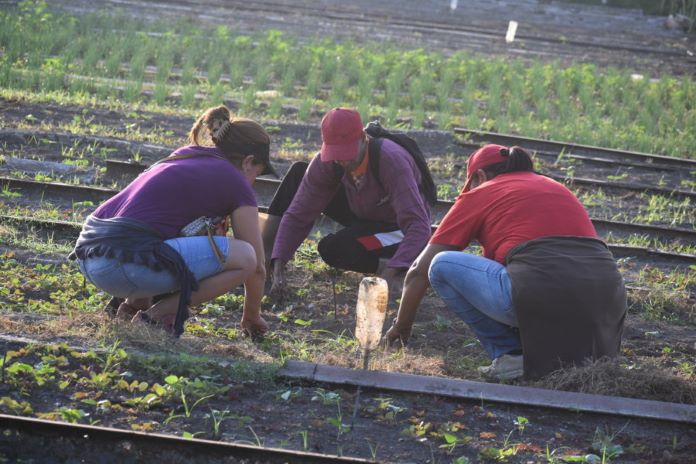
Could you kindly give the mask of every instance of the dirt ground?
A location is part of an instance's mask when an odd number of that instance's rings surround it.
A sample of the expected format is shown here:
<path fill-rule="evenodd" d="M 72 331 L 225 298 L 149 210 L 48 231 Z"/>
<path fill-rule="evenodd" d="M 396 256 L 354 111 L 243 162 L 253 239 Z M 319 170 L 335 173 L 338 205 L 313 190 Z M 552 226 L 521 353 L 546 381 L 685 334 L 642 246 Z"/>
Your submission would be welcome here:
<path fill-rule="evenodd" d="M 81 422 L 146 431 L 195 436 L 333 454 L 343 454 L 398 463 L 506 461 L 518 463 L 561 462 L 562 457 L 579 462 L 674 463 L 695 462 L 696 429 L 689 425 L 406 394 L 364 390 L 353 431 L 346 431 L 356 394 L 355 390 L 283 381 L 272 376 L 281 359 L 294 358 L 358 368 L 362 364 L 353 340 L 354 308 L 360 275 L 352 273 L 331 274 L 310 251 L 302 263 L 294 263 L 289 281 L 294 294 L 282 307 L 264 303 L 263 314 L 271 326 L 271 335 L 255 342 L 238 337 L 240 309 L 224 307 L 216 315 L 194 307 L 189 331 L 179 341 L 113 321 L 100 311 L 72 314 L 70 308 L 48 314 L 0 311 L 0 334 L 24 335 L 45 343 L 66 342 L 82 349 L 31 347 L 2 338 L 0 352 L 15 351 L 14 359 L 36 369 L 54 365 L 56 378 L 42 386 L 19 374 L 19 384 L 0 383 L 0 409 L 21 413 L 22 401 L 29 401 L 34 412 L 64 421 L 79 409 L 90 412 Z M 274 28 L 307 38 L 374 39 L 449 52 L 460 50 L 547 60 L 592 62 L 596 64 L 624 66 L 649 74 L 663 71 L 691 75 L 695 74 L 694 42 L 678 32 L 664 29 L 661 18 L 643 16 L 640 12 L 564 5 L 547 1 L 470 0 L 451 12 L 448 1 L 397 1 L 280 0 L 252 2 L 212 0 L 159 2 L 51 0 L 47 3 L 78 11 L 98 11 L 119 8 L 137 16 L 187 18 L 231 26 L 244 33 Z M 692 289 L 676 297 L 671 293 L 660 317 L 645 318 L 646 304 L 663 304 L 633 293 L 619 360 L 524 385 L 696 404 L 693 363 L 696 358 L 696 328 L 693 323 L 696 292 Z M 50 134 L 57 127 L 69 127 L 81 136 L 107 128 L 123 134 L 130 132 L 157 138 L 158 147 L 147 147 L 148 140 L 139 141 L 144 162 L 164 156 L 160 145 L 177 146 L 191 127 L 192 115 L 118 111 L 47 103 L 0 100 L 0 123 L 6 148 L 27 141 L 7 132 L 13 128 Z M 475 368 L 488 362 L 473 333 L 446 309 L 442 301 L 429 294 L 421 308 L 408 351 L 375 354 L 370 368 L 484 381 Z M 294 152 L 311 152 L 319 147 L 318 114 L 304 124 L 271 123 L 276 153 L 283 151 L 282 172 L 289 166 Z M 137 401 L 172 375 L 203 379 L 215 394 L 189 414 L 176 396 L 159 395 L 151 407 Z M 118 336 L 129 355 L 118 362 L 104 387 L 104 357 L 81 355 L 106 334 Z M 0 242 L 3 264 L 14 258 L 27 268 L 39 263 L 59 272 L 63 254 L 34 251 Z M 414 133 L 429 157 L 469 155 L 470 148 L 460 146 L 449 132 Z M 50 161 L 63 161 L 59 150 L 47 146 L 25 153 Z M 509 19 L 520 21 L 519 39 L 507 46 L 503 38 Z M 57 297 L 52 290 L 27 290 L 28 299 L 48 301 Z M 631 278 L 642 273 L 644 264 L 628 261 L 621 264 Z M 0 439 L 0 461 L 17 459 Z M 217 432 L 213 429 L 215 411 L 228 413 Z M 618 208 L 629 209 L 641 200 L 627 196 Z M 78 449 L 57 447 L 54 456 L 77 454 Z M 134 154 L 115 149 L 112 157 L 130 159 Z M 72 239 L 55 236 L 50 243 L 64 245 Z M 392 300 L 386 320 L 393 319 L 397 305 Z M 3 211 L 16 203 L 0 198 Z M 69 218 L 71 204 L 58 210 Z M 95 459 L 114 457 L 94 451 Z M 17 229 L 19 237 L 35 231 Z M 94 290 L 74 290 L 79 297 Z M 334 303 L 333 277 L 338 281 Z M 119 379 L 129 386 L 115 388 Z M 601 177 L 605 171 L 587 171 Z"/>

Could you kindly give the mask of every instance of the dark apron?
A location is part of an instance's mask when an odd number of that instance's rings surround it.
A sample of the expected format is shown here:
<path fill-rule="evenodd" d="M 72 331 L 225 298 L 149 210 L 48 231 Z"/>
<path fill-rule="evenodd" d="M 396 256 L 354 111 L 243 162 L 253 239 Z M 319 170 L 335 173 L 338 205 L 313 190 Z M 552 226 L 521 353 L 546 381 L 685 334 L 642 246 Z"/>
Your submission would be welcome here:
<path fill-rule="evenodd" d="M 506 257 L 507 269 L 511 279 L 513 303 L 517 316 L 524 355 L 524 375 L 526 379 L 536 379 L 558 368 L 582 364 L 585 360 L 618 355 L 627 305 L 624 283 L 612 254 L 603 242 L 597 239 L 581 237 L 546 237 L 523 243 L 512 249 Z"/>

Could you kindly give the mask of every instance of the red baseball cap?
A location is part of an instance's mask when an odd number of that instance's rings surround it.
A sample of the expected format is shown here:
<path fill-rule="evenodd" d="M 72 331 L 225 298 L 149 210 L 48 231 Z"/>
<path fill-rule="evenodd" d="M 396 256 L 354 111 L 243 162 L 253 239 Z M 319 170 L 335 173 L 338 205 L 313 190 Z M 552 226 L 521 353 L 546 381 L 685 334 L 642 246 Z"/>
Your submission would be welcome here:
<path fill-rule="evenodd" d="M 360 141 L 364 136 L 363 126 L 359 112 L 352 109 L 339 107 L 330 110 L 323 118 L 321 124 L 322 145 L 320 155 L 320 159 L 324 162 L 343 160 L 344 161 L 351 160 L 357 157 Z"/>
<path fill-rule="evenodd" d="M 463 190 L 465 192 L 469 190 L 475 174 L 478 170 L 489 166 L 507 161 L 508 157 L 502 155 L 501 151 L 508 148 L 507 147 L 495 144 L 489 144 L 480 148 L 470 156 L 467 162 L 467 181 Z"/>

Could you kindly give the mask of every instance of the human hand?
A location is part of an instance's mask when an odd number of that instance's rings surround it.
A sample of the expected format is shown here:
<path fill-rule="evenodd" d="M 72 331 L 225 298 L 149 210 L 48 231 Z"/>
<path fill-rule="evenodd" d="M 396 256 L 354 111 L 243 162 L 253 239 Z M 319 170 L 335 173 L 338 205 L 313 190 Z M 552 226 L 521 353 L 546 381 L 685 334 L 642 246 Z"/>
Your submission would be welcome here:
<path fill-rule="evenodd" d="M 259 315 L 253 317 L 243 316 L 241 323 L 241 327 L 244 334 L 253 338 L 262 337 L 269 329 L 267 322 Z"/>
<path fill-rule="evenodd" d="M 271 299 L 277 303 L 282 305 L 287 292 L 287 283 L 286 278 L 285 263 L 278 259 L 272 260 L 272 284 L 270 292 Z"/>
<path fill-rule="evenodd" d="M 398 328 L 396 319 L 393 324 L 383 337 L 381 342 L 386 351 L 393 346 L 394 342 L 398 341 L 402 347 L 406 346 L 407 342 L 410 337 L 411 329 L 406 330 Z"/>

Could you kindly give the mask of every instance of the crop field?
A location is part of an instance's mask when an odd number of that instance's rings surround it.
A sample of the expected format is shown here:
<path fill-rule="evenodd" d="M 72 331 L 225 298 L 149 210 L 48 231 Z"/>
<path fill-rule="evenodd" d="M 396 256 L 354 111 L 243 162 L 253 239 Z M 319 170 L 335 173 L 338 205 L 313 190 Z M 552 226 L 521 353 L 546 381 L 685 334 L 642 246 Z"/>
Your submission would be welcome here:
<path fill-rule="evenodd" d="M 603 41 L 590 25 L 573 24 L 561 39 L 551 19 L 548 30 L 524 31 L 515 51 L 469 24 L 462 27 L 473 44 L 467 49 L 453 35 L 455 13 L 433 1 L 422 2 L 424 11 L 386 13 L 380 6 L 369 19 L 337 1 L 321 1 L 324 10 L 310 12 L 312 2 L 262 1 L 251 6 L 210 0 L 158 4 L 149 9 L 136 2 L 60 2 L 25 1 L 0 4 L 0 414 L 174 436 L 384 462 L 444 463 L 493 462 L 695 462 L 696 420 L 678 422 L 381 389 L 364 388 L 358 400 L 355 386 L 292 379 L 287 361 L 361 369 L 362 353 L 353 333 L 359 274 L 332 270 L 317 256 L 316 241 L 337 226 L 322 218 L 289 265 L 290 296 L 281 306 L 266 298 L 261 312 L 272 328 L 264 338 L 251 341 L 240 329 L 242 289 L 194 308 L 181 338 L 111 319 L 104 309 L 111 298 L 88 283 L 66 258 L 87 215 L 151 164 L 185 143 L 188 130 L 203 108 L 224 103 L 237 114 L 259 120 L 272 136 L 271 157 L 282 175 L 293 161 L 311 159 L 321 144 L 318 124 L 325 111 L 334 106 L 355 106 L 365 120 L 380 119 L 385 127 L 404 129 L 420 143 L 435 178 L 439 201 L 433 213 L 436 226 L 464 185 L 467 156 L 486 141 L 529 147 L 538 171 L 565 183 L 580 199 L 619 263 L 630 298 L 620 358 L 556 372 L 536 382 L 514 381 L 520 392 L 544 389 L 696 406 L 696 101 L 695 60 L 681 50 L 696 50 L 693 37 L 658 30 L 634 44 L 635 31 Z M 419 311 L 408 348 L 371 354 L 370 371 L 470 380 L 497 387 L 476 370 L 489 362 L 474 333 L 429 292 Z M 19 439 L 1 419 L 0 462 L 43 462 L 41 445 L 21 456 L 11 440 Z M 607 24 L 631 23 L 635 15 L 592 7 L 552 5 L 546 18 L 605 13 Z M 134 462 L 143 457 L 130 449 L 95 450 L 88 455 L 95 462 Z M 278 182 L 260 178 L 255 187 L 261 207 L 267 206 Z M 81 449 L 75 443 L 50 449 L 61 463 Z M 545 8 L 532 0 L 520 2 L 520 16 Z M 384 38 L 348 34 L 351 29 L 383 32 Z M 323 34 L 309 35 L 303 22 L 312 19 Z M 390 299 L 387 320 L 393 319 L 399 300 Z M 184 14 L 190 7 L 208 14 Z M 238 19 L 224 25 L 227 13 Z"/>

